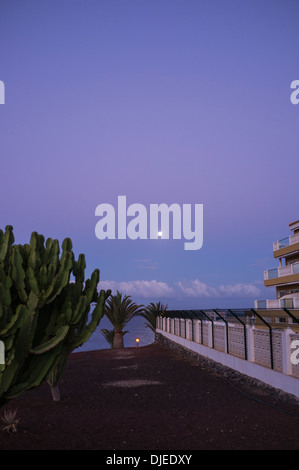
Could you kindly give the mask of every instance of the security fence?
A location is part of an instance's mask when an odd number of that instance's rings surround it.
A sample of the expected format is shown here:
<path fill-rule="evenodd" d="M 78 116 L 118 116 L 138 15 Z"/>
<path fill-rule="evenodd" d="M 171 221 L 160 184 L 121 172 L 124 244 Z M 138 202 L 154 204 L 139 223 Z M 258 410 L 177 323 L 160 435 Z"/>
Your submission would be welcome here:
<path fill-rule="evenodd" d="M 245 360 L 294 377 L 299 379 L 299 310 L 290 310 L 286 309 L 272 310 L 240 309 L 211 309 L 209 310 L 169 310 L 157 318 L 157 329 L 188 341 L 187 346 L 189 341 Z M 296 347 L 298 352 L 296 356 Z"/>

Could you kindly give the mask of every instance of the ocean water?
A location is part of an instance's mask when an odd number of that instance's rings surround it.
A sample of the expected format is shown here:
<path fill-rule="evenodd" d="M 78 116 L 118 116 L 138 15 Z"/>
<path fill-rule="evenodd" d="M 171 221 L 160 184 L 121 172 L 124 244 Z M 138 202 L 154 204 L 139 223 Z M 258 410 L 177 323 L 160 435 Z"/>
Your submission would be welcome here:
<path fill-rule="evenodd" d="M 150 344 L 154 342 L 154 334 L 150 328 L 146 326 L 146 320 L 141 317 L 136 317 L 129 322 L 125 328 L 125 330 L 129 332 L 124 335 L 124 347 L 137 347 L 136 339 L 138 336 L 139 340 L 139 346 L 145 346 Z M 110 330 L 113 329 L 111 324 L 106 317 L 103 317 L 98 327 L 91 336 L 89 340 L 80 347 L 73 352 L 90 351 L 104 349 L 110 349 L 110 345 L 102 334 L 101 329 L 106 329 Z"/>

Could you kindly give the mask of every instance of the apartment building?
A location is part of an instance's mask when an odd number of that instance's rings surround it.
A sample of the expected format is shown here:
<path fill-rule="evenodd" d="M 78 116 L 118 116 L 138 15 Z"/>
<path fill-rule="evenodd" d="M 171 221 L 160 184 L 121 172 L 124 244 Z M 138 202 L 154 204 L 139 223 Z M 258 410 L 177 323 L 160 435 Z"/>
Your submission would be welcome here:
<path fill-rule="evenodd" d="M 284 309 L 297 317 L 297 313 L 292 310 L 299 309 L 299 220 L 289 223 L 289 228 L 291 232 L 289 236 L 273 243 L 273 253 L 274 259 L 278 261 L 278 266 L 264 271 L 264 285 L 267 287 L 275 287 L 276 293 L 276 298 L 267 300 L 256 300 L 254 304 L 255 309 L 268 310 L 268 318 L 274 317 L 276 326 L 280 326 L 292 324 L 294 327 L 294 322 Z"/>

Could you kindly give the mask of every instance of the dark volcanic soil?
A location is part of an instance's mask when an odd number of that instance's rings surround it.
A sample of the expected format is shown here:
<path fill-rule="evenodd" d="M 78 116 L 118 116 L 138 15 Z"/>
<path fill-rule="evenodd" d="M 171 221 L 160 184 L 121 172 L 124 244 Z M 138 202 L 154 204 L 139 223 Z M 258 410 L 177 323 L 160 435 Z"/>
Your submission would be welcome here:
<path fill-rule="evenodd" d="M 256 449 L 275 450 L 299 449 L 299 411 L 297 403 L 283 399 L 278 394 L 235 381 L 231 383 L 222 376 L 184 358 L 178 353 L 158 344 L 143 347 L 127 348 L 121 350 L 104 350 L 71 354 L 60 387 L 61 401 L 53 402 L 48 384 L 28 392 L 7 404 L 5 408 L 18 408 L 17 415 L 20 420 L 16 433 L 0 432 L 0 449 L 28 450 L 65 449 L 71 450 L 86 449 L 111 451 L 116 450 L 252 450 Z"/>

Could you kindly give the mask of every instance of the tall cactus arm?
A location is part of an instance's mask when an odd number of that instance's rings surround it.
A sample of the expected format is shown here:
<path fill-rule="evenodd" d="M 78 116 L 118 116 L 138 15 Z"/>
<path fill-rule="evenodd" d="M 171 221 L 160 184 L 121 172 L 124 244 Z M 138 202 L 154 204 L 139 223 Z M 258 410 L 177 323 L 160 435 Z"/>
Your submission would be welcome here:
<path fill-rule="evenodd" d="M 10 320 L 6 325 L 6 327 L 1 330 L 0 331 L 0 337 L 5 337 L 10 334 L 16 331 L 20 324 L 22 320 L 24 315 L 26 314 L 27 310 L 26 306 L 22 304 L 21 304 L 17 307 L 15 315 L 13 314 Z"/>
<path fill-rule="evenodd" d="M 10 277 L 11 276 L 7 276 L 3 278 L 3 282 L 0 281 L 0 304 L 4 306 L 9 306 L 11 303 L 11 294 L 10 290 L 12 285 L 12 281 Z"/>
<path fill-rule="evenodd" d="M 101 289 L 97 304 L 93 311 L 91 320 L 90 320 L 89 324 L 85 325 L 82 331 L 78 336 L 72 343 L 72 349 L 75 349 L 80 346 L 88 340 L 97 327 L 104 314 L 105 301 L 108 295 L 110 295 L 110 291 L 105 292 L 105 291 Z"/>
<path fill-rule="evenodd" d="M 37 355 L 42 354 L 48 351 L 49 351 L 59 344 L 66 336 L 69 330 L 69 326 L 65 325 L 60 328 L 55 336 L 46 342 L 32 349 L 31 350 L 30 352 Z"/>
<path fill-rule="evenodd" d="M 59 271 L 55 277 L 52 283 L 49 287 L 45 293 L 46 303 L 50 303 L 60 294 L 62 290 L 69 282 L 71 272 L 73 263 L 73 253 L 69 252 L 65 254 L 65 258 L 63 264 L 61 264 Z"/>
<path fill-rule="evenodd" d="M 13 228 L 10 224 L 5 227 L 5 231 L 4 235 L 2 230 L 1 229 L 0 242 L 0 262 L 5 260 L 6 257 L 9 250 L 9 246 L 11 246 L 12 245 L 14 241 Z"/>
<path fill-rule="evenodd" d="M 31 292 L 29 296 L 29 299 L 27 307 L 27 311 L 25 315 L 21 324 L 20 329 L 17 336 L 15 346 L 15 355 L 18 359 L 20 363 L 25 359 L 31 349 L 32 343 L 34 336 L 37 318 L 38 310 L 36 309 L 38 302 L 38 297 L 35 293 Z"/>
<path fill-rule="evenodd" d="M 10 267 L 11 274 L 11 278 L 18 292 L 19 297 L 22 302 L 27 302 L 28 297 L 26 289 L 26 285 L 25 281 L 26 275 L 25 271 L 23 267 L 23 258 L 21 253 L 22 249 L 18 246 L 13 246 L 11 253 L 11 269 Z"/>

